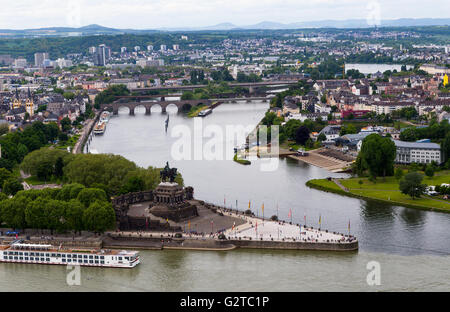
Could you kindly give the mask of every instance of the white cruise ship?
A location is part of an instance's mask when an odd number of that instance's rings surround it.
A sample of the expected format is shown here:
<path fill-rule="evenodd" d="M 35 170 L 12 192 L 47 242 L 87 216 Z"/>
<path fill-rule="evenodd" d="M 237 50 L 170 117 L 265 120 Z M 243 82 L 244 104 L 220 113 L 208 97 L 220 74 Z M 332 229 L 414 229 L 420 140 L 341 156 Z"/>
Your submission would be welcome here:
<path fill-rule="evenodd" d="M 110 117 L 110 113 L 107 111 L 103 111 L 105 112 L 102 112 L 100 117 L 100 121 L 103 122 L 107 123 L 109 121 Z"/>
<path fill-rule="evenodd" d="M 19 242 L 15 242 L 9 245 L 0 245 L 0 262 L 11 263 L 42 264 L 65 265 L 74 265 L 98 267 L 125 268 L 133 268 L 140 263 L 138 251 L 112 250 L 76 249 L 77 248 L 69 249 L 58 248 L 51 245 L 35 244 L 24 244 Z"/>

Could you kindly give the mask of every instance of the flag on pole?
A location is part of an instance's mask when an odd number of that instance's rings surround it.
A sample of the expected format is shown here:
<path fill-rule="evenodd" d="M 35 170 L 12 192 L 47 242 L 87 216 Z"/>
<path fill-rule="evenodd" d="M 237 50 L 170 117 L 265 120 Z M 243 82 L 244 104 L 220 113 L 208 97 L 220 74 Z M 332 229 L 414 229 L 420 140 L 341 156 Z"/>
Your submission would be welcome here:
<path fill-rule="evenodd" d="M 224 208 L 226 205 L 226 199 L 224 194 Z"/>
<path fill-rule="evenodd" d="M 191 223 L 189 219 L 188 224 L 188 229 L 190 232 L 191 227 Z"/>
<path fill-rule="evenodd" d="M 264 216 L 264 202 L 262 205 L 262 212 Z"/>
<path fill-rule="evenodd" d="M 319 227 L 321 224 L 321 214 L 319 217 Z"/>
<path fill-rule="evenodd" d="M 238 200 L 236 200 L 236 211 L 238 208 Z"/>
<path fill-rule="evenodd" d="M 350 225 L 350 220 L 349 218 L 348 229 L 350 235 L 350 229 L 351 223 Z"/>
<path fill-rule="evenodd" d="M 304 216 L 304 223 L 306 227 L 306 213 Z"/>
<path fill-rule="evenodd" d="M 290 208 L 288 215 L 288 218 L 291 218 L 292 214 L 292 212 Z"/>
<path fill-rule="evenodd" d="M 249 199 L 248 209 L 251 209 L 251 201 Z"/>

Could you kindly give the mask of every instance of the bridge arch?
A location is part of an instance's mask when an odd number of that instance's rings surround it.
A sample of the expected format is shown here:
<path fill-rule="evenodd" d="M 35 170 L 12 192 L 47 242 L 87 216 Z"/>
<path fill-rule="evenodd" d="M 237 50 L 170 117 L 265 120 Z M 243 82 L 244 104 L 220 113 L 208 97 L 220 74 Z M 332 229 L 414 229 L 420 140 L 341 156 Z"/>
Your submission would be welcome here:
<path fill-rule="evenodd" d="M 181 111 L 185 112 L 189 112 L 191 110 L 192 106 L 190 103 L 184 103 L 181 107 Z"/>
<path fill-rule="evenodd" d="M 123 105 L 117 105 L 116 113 L 113 114 L 118 115 L 122 113 L 122 114 L 127 110 L 129 115 L 134 115 L 134 112 L 135 106 Z"/>
<path fill-rule="evenodd" d="M 178 105 L 174 103 L 171 103 L 167 104 L 165 108 L 166 112 L 175 113 L 175 114 L 179 112 L 179 105 Z"/>
<path fill-rule="evenodd" d="M 153 104 L 149 105 L 149 109 L 150 113 L 152 113 L 156 112 L 156 113 L 160 112 L 164 112 L 163 106 L 159 103 L 151 103 Z"/>

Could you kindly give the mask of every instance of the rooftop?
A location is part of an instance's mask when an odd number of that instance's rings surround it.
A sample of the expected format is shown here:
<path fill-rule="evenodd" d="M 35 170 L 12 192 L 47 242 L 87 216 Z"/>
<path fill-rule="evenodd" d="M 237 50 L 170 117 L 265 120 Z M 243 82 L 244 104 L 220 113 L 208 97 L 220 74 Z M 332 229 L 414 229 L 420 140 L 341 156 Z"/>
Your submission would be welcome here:
<path fill-rule="evenodd" d="M 411 148 L 430 149 L 440 149 L 440 145 L 435 143 L 430 143 L 412 142 L 408 142 L 396 140 L 394 140 L 396 147 L 405 148 Z"/>

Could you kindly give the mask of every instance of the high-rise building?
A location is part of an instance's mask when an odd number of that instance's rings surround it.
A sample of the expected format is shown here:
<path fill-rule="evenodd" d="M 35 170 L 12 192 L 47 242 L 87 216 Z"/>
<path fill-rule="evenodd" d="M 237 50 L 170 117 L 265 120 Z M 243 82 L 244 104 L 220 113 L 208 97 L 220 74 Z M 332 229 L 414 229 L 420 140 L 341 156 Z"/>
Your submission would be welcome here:
<path fill-rule="evenodd" d="M 147 48 L 148 51 L 153 51 L 154 48 L 153 45 L 148 45 Z"/>
<path fill-rule="evenodd" d="M 127 48 L 126 47 L 122 47 L 121 50 L 121 54 L 123 54 L 127 52 Z"/>
<path fill-rule="evenodd" d="M 111 55 L 111 49 L 105 45 L 103 44 L 96 48 L 96 52 L 94 56 L 94 65 L 97 66 L 105 66 L 107 63 L 108 59 L 110 59 Z"/>
<path fill-rule="evenodd" d="M 173 46 L 173 50 L 176 51 L 178 51 L 180 48 L 178 44 L 174 44 Z"/>
<path fill-rule="evenodd" d="M 47 52 L 43 53 L 36 53 L 34 54 L 35 64 L 36 67 L 42 67 L 44 63 L 45 60 L 49 59 L 49 53 L 45 53 Z"/>
<path fill-rule="evenodd" d="M 139 52 L 141 48 L 139 47 L 141 46 L 135 46 L 134 49 L 135 52 Z"/>
<path fill-rule="evenodd" d="M 162 52 L 167 50 L 167 46 L 165 45 L 161 45 L 160 48 L 161 53 Z"/>

